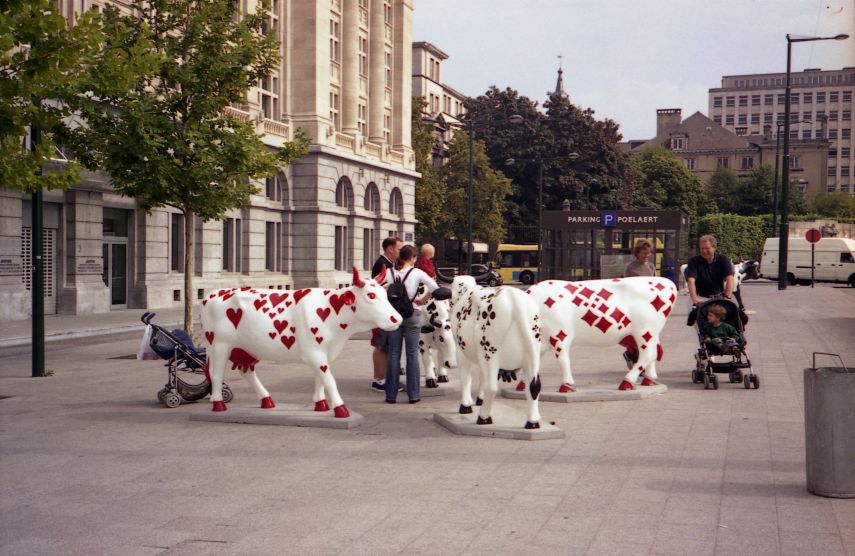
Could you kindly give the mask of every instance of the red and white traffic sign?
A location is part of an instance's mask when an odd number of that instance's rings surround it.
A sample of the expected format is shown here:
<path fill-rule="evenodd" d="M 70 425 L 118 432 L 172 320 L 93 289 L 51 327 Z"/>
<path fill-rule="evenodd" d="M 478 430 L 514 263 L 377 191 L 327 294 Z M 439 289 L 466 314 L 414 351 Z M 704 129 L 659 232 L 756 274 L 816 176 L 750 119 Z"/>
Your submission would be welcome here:
<path fill-rule="evenodd" d="M 811 243 L 816 243 L 820 241 L 821 235 L 820 230 L 814 228 L 807 230 L 805 236 L 806 240 Z"/>

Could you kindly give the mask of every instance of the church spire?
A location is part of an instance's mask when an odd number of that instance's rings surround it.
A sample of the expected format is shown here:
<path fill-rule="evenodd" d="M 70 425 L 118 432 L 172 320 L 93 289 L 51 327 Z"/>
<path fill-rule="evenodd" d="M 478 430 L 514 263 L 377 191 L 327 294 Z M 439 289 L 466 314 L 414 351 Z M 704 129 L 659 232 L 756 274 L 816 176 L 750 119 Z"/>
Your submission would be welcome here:
<path fill-rule="evenodd" d="M 555 89 L 554 93 L 557 93 L 560 97 L 565 98 L 569 98 L 564 88 L 563 77 L 563 55 L 558 55 L 559 63 L 558 75 Z"/>

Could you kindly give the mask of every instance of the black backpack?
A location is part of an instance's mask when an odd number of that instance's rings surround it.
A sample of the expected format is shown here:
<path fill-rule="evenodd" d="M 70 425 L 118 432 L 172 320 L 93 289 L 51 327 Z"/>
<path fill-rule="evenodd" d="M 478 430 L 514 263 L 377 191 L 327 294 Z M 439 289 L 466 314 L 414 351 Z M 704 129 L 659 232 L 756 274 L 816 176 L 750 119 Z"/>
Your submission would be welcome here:
<path fill-rule="evenodd" d="M 404 283 L 412 270 L 412 267 L 403 277 L 397 276 L 393 273 L 393 282 L 389 287 L 387 291 L 387 296 L 390 303 L 401 316 L 402 318 L 406 319 L 412 316 L 414 312 L 413 301 L 408 295 Z"/>

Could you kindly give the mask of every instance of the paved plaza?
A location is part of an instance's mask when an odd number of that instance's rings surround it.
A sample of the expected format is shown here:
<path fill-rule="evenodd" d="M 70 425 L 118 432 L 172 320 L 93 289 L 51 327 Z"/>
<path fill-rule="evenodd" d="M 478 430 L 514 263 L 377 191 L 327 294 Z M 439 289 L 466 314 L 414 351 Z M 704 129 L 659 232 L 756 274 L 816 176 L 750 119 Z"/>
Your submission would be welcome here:
<path fill-rule="evenodd" d="M 19 339 L 28 335 L 28 323 L 4 323 L 0 332 L 0 554 L 148 555 L 413 554 L 792 554 L 855 554 L 855 501 L 812 496 L 805 489 L 803 375 L 814 351 L 840 353 L 847 366 L 855 367 L 855 289 L 828 285 L 777 290 L 772 282 L 748 282 L 743 293 L 751 313 L 748 353 L 762 381 L 761 390 L 746 390 L 722 378 L 719 391 L 707 391 L 689 380 L 696 343 L 693 329 L 686 326 L 687 298 L 682 296 L 663 333 L 665 356 L 659 374 L 668 392 L 637 401 L 540 404 L 543 419 L 565 430 L 565 438 L 533 442 L 456 436 L 434 422 L 434 413 L 458 407 L 458 397 L 424 397 L 419 405 L 389 405 L 369 389 L 371 349 L 366 340 L 353 339 L 333 367 L 345 403 L 366 418 L 359 428 L 340 430 L 190 421 L 190 414 L 211 410 L 209 401 L 167 409 L 154 399 L 167 376 L 160 362 L 133 360 L 143 329 L 134 323 L 141 310 L 94 317 L 48 317 L 47 357 L 53 377 L 30 379 L 29 354 Z M 619 383 L 625 370 L 619 349 L 574 349 L 574 372 L 580 388 Z M 259 365 L 259 375 L 279 404 L 311 404 L 312 376 L 306 367 Z M 236 405 L 257 405 L 249 384 L 229 374 Z M 557 365 L 546 357 L 543 372 L 544 389 L 555 390 L 560 382 Z M 172 310 L 155 321 L 173 325 L 181 316 Z M 496 402 L 523 409 L 525 401 L 498 398 Z M 820 366 L 839 366 L 827 357 Z"/>

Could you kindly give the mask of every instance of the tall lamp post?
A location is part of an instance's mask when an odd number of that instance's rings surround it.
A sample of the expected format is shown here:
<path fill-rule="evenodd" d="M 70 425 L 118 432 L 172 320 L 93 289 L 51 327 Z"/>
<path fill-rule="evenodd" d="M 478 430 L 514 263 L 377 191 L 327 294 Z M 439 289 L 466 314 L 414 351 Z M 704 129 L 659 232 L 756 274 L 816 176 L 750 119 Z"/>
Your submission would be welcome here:
<path fill-rule="evenodd" d="M 534 162 L 538 164 L 538 247 L 537 276 L 536 281 L 540 281 L 542 274 L 543 248 L 543 179 L 544 163 L 549 161 L 564 160 L 576 161 L 581 156 L 576 152 L 572 152 L 567 155 L 559 157 L 543 158 L 516 159 L 510 158 L 505 161 L 506 165 L 510 166 L 520 162 Z"/>
<path fill-rule="evenodd" d="M 791 83 L 791 60 L 792 44 L 799 42 L 809 42 L 829 40 L 844 40 L 850 37 L 846 34 L 840 34 L 829 37 L 812 37 L 792 36 L 787 33 L 787 62 L 785 88 L 784 146 L 782 165 L 781 208 L 781 217 L 779 237 L 778 289 L 783 290 L 787 288 L 787 261 L 789 224 L 788 226 L 789 198 L 789 143 Z"/>
<path fill-rule="evenodd" d="M 482 122 L 477 125 L 473 119 L 467 117 L 465 126 L 468 136 L 469 157 L 468 170 L 468 192 L 467 215 L 467 274 L 472 275 L 472 255 L 473 251 L 472 244 L 473 229 L 474 169 L 474 140 L 475 130 L 490 124 L 507 122 L 516 125 L 521 123 L 525 120 L 522 116 L 515 114 L 505 119 L 494 121 Z"/>
<path fill-rule="evenodd" d="M 786 124 L 782 121 L 776 122 L 776 141 L 775 162 L 773 184 L 773 200 L 772 223 L 771 230 L 773 235 L 777 230 L 777 214 L 779 209 L 778 204 L 778 194 L 779 182 L 778 178 L 779 172 L 779 159 L 781 128 Z M 812 123 L 812 120 L 803 120 L 797 123 Z"/>

